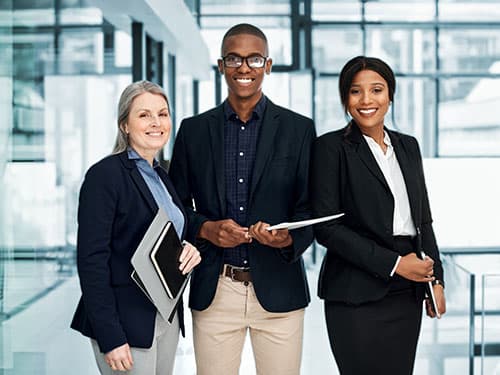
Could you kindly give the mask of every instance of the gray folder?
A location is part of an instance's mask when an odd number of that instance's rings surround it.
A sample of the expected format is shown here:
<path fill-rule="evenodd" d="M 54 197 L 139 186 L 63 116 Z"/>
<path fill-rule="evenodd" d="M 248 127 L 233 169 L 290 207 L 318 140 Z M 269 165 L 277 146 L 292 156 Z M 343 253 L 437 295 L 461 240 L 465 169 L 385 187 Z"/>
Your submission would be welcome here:
<path fill-rule="evenodd" d="M 179 293 L 174 299 L 169 298 L 150 259 L 150 252 L 157 240 L 169 219 L 165 211 L 160 208 L 137 248 L 131 260 L 132 265 L 148 293 L 153 303 L 165 321 L 168 321 L 184 291 L 190 277 L 186 278 Z"/>

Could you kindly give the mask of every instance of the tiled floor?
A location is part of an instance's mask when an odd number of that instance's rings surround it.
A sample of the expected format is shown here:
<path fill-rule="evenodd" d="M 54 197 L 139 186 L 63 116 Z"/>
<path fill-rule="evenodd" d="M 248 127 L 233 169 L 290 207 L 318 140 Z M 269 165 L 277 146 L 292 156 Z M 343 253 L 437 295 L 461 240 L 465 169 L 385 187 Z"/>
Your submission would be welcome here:
<path fill-rule="evenodd" d="M 77 277 L 72 276 L 31 305 L 0 325 L 0 375 L 98 375 L 88 339 L 69 329 L 70 320 L 80 294 Z M 467 301 L 467 297 L 452 293 L 453 288 L 447 288 L 450 292 L 450 314 L 440 321 L 424 319 L 415 371 L 415 375 L 468 374 L 466 353 L 467 349 L 468 326 L 466 306 L 463 301 Z M 308 272 L 312 295 L 312 302 L 306 311 L 302 371 L 303 375 L 329 374 L 338 375 L 328 343 L 321 302 L 315 295 L 318 267 L 311 268 Z M 175 375 L 190 375 L 195 374 L 193 349 L 191 343 L 190 314 L 186 313 L 188 333 L 186 338 L 180 340 L 176 361 Z M 250 375 L 255 373 L 250 345 L 247 341 L 244 351 L 240 375 Z M 499 359 L 489 357 L 486 362 L 484 374 L 493 375 L 500 375 Z M 30 284 L 28 278 L 22 290 L 27 293 L 36 291 L 39 286 Z M 23 270 L 27 270 L 30 266 L 25 263 Z M 476 360 L 478 370 L 480 359 Z"/>

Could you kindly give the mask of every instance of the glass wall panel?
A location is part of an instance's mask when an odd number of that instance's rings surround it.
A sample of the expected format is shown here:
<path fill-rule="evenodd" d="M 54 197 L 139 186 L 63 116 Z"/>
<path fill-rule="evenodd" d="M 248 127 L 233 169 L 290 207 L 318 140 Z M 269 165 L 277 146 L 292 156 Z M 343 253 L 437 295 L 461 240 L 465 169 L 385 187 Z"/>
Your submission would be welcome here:
<path fill-rule="evenodd" d="M 94 21 L 84 18 L 74 18 L 71 27 L 61 27 L 51 15 L 56 13 L 53 1 L 15 1 L 15 11 L 6 11 L 3 2 L 0 17 L 0 117 L 0 242 L 0 321 L 12 317 L 74 273 L 75 258 L 77 197 L 83 174 L 89 166 L 111 152 L 116 132 L 116 108 L 119 94 L 131 79 L 131 74 L 104 75 L 105 60 L 104 29 L 112 34 L 114 28 L 108 24 L 96 27 Z M 61 5 L 69 11 L 72 6 L 78 7 L 79 2 L 64 1 Z M 130 48 L 121 53 L 121 60 L 131 61 Z M 107 53 L 112 53 L 113 46 L 111 42 Z"/>
<path fill-rule="evenodd" d="M 415 73 L 432 72 L 436 69 L 435 54 L 435 34 L 432 29 L 381 27 L 366 27 L 366 33 L 367 55 L 379 57 L 388 63 L 395 72 L 408 72 Z"/>
<path fill-rule="evenodd" d="M 361 21 L 361 1 L 335 0 L 312 0 L 312 19 L 315 21 Z"/>
<path fill-rule="evenodd" d="M 10 136 L 13 124 L 13 113 L 12 109 L 13 95 L 13 63 L 12 34 L 13 26 L 12 1 L 9 0 L 4 2 L 0 6 L 0 239 L 8 238 L 9 233 L 6 228 L 7 216 L 7 212 L 4 208 L 3 198 L 5 195 L 4 177 L 8 159 L 10 156 L 12 144 L 12 140 Z M 5 288 L 7 261 L 12 248 L 6 246 L 5 241 L 0 240 L 0 348 L 5 348 L 7 343 L 4 338 L 2 325 L 5 300 Z M 8 358 L 5 350 L 0 349 L 0 364 L 6 362 Z"/>
<path fill-rule="evenodd" d="M 497 352 L 496 355 L 491 355 L 491 345 L 497 345 L 500 337 L 500 274 L 489 274 L 483 275 L 482 282 L 482 295 L 483 303 L 481 309 L 482 313 L 481 318 L 481 374 L 493 374 L 500 370 L 500 353 Z"/>
<path fill-rule="evenodd" d="M 439 126 L 439 154 L 445 156 L 461 155 L 478 156 L 500 156 L 500 119 L 497 113 L 497 109 L 500 105 L 500 78 L 486 78 L 443 79 L 440 83 Z M 500 68 L 500 62 L 496 63 Z"/>
<path fill-rule="evenodd" d="M 202 113 L 212 108 L 216 105 L 215 98 L 215 74 L 219 74 L 218 72 L 216 73 L 214 69 L 210 75 L 210 80 L 200 81 L 199 84 L 199 112 Z"/>
<path fill-rule="evenodd" d="M 469 374 L 469 362 L 470 356 L 469 345 L 471 329 L 471 313 L 475 307 L 471 304 L 471 293 L 474 293 L 472 281 L 473 275 L 467 270 L 458 265 L 448 256 L 442 256 L 446 287 L 446 303 L 447 311 L 445 316 L 441 319 L 431 319 L 424 315 L 422 322 L 421 332 L 417 349 L 417 356 L 414 373 L 419 374 L 447 375 L 464 374 Z"/>
<path fill-rule="evenodd" d="M 316 80 L 315 107 L 315 123 L 318 136 L 327 132 L 342 128 L 347 124 L 348 120 L 343 111 L 338 92 L 338 78 L 328 77 L 318 77 Z"/>
<path fill-rule="evenodd" d="M 442 21 L 462 21 L 469 22 L 492 21 L 498 22 L 500 19 L 500 9 L 498 0 L 439 0 L 439 19 Z"/>
<path fill-rule="evenodd" d="M 428 21 L 433 20 L 435 13 L 435 0 L 411 0 L 407 1 L 395 0 L 380 0 L 376 1 L 366 1 L 365 15 L 367 21 L 403 21 L 407 22 L 416 21 Z"/>
<path fill-rule="evenodd" d="M 226 31 L 232 26 L 239 23 L 251 23 L 262 29 L 268 39 L 269 51 L 269 56 L 272 57 L 274 64 L 283 65 L 288 65 L 292 64 L 290 17 L 284 17 L 224 17 L 215 17 L 217 18 L 207 17 L 202 17 L 202 34 L 210 52 L 211 58 L 215 65 L 220 57 L 220 52 L 222 39 Z"/>
<path fill-rule="evenodd" d="M 351 58 L 362 54 L 363 43 L 362 30 L 358 27 L 326 27 L 314 28 L 312 34 L 313 65 L 318 72 L 336 73 L 340 71 L 343 65 Z"/>
<path fill-rule="evenodd" d="M 490 27 L 482 29 L 475 29 L 471 28 L 463 29 L 451 29 L 441 30 L 439 40 L 440 49 L 439 53 L 440 63 L 440 71 L 448 73 L 500 73 L 500 27 Z M 500 3 L 496 5 L 500 9 Z"/>
<path fill-rule="evenodd" d="M 417 138 L 423 154 L 427 154 L 431 153 L 434 142 L 434 136 L 436 109 L 436 86 L 433 80 L 425 78 L 421 79 L 401 77 L 396 77 L 396 90 L 394 102 L 391 107 L 394 114 L 394 123 L 392 120 L 392 113 L 386 114 L 386 123 L 389 127 L 414 136 Z"/>
<path fill-rule="evenodd" d="M 218 14 L 222 15 L 229 14 L 249 14 L 260 15 L 264 14 L 273 15 L 286 15 L 290 14 L 290 0 L 203 0 L 201 3 L 201 12 L 204 16 L 209 15 Z"/>

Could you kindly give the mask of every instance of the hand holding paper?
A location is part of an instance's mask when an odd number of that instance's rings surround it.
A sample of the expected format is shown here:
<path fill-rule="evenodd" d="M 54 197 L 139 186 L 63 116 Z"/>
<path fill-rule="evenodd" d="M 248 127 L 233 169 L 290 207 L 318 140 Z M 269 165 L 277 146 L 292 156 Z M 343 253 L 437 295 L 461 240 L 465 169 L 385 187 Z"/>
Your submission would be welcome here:
<path fill-rule="evenodd" d="M 284 222 L 271 226 L 270 226 L 265 229 L 269 231 L 276 229 L 286 229 L 291 230 L 300 228 L 305 226 L 312 225 L 323 222 L 331 220 L 336 219 L 344 215 L 344 213 L 340 213 L 334 215 L 326 216 L 314 219 L 310 219 L 301 221 L 291 222 Z"/>

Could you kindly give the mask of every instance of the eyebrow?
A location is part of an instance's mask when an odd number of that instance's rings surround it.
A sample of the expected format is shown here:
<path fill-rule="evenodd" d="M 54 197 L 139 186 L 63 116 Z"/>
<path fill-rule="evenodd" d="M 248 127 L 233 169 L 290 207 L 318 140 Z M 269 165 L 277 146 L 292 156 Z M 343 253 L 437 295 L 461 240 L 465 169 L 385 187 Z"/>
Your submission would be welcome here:
<path fill-rule="evenodd" d="M 382 82 L 373 82 L 375 83 L 371 83 L 368 85 L 374 86 L 379 85 L 386 86 L 386 84 Z M 352 86 L 350 87 L 357 87 L 362 85 L 360 84 L 358 84 L 354 83 L 350 85 Z"/>
<path fill-rule="evenodd" d="M 148 111 L 148 112 L 152 111 L 151 109 L 143 108 L 139 108 L 135 111 Z M 163 107 L 158 111 L 168 110 L 168 108 L 167 107 Z"/>

